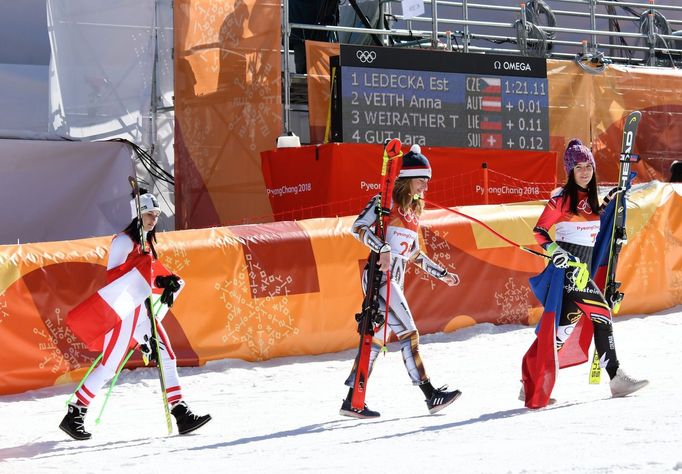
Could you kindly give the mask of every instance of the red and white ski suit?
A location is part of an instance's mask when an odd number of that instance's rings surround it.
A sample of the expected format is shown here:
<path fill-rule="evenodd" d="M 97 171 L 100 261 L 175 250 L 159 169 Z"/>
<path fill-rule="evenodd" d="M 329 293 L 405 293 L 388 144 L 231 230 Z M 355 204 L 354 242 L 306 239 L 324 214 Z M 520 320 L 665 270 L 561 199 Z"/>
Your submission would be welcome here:
<path fill-rule="evenodd" d="M 586 191 L 578 190 L 577 215 L 570 211 L 568 195 L 560 188 L 549 200 L 534 229 L 535 238 L 539 244 L 546 248 L 553 242 L 549 232 L 553 225 L 555 229 L 556 243 L 562 248 L 578 258 L 590 268 L 592 259 L 592 253 L 596 237 L 600 229 L 600 214 L 592 210 L 588 203 L 588 197 Z M 615 374 L 618 364 L 613 336 L 612 317 L 610 309 L 602 293 L 592 279 L 588 281 L 587 286 L 581 290 L 576 287 L 574 270 L 566 269 L 566 275 L 560 320 L 556 332 L 556 345 L 559 350 L 572 333 L 582 316 L 588 317 L 593 324 L 595 346 L 600 357 L 601 365 L 606 368 L 610 375 Z"/>
<path fill-rule="evenodd" d="M 105 334 L 102 359 L 99 364 L 88 376 L 76 394 L 80 404 L 88 406 L 99 391 L 116 373 L 130 348 L 145 343 L 152 334 L 151 323 L 144 305 L 140 305 L 127 315 L 121 315 L 121 321 Z M 112 239 L 107 267 L 107 282 L 109 283 L 119 277 L 129 269 L 129 264 L 133 258 L 140 258 L 140 245 L 132 241 L 126 233 L 119 233 Z M 156 327 L 160 339 L 159 343 L 168 400 L 171 405 L 181 401 L 182 395 L 177 371 L 176 358 L 166 332 L 161 322 L 163 313 L 157 319 Z M 154 286 L 154 275 L 153 271 L 150 284 L 155 292 L 160 290 Z M 149 259 L 153 258 L 152 254 L 148 254 Z"/>

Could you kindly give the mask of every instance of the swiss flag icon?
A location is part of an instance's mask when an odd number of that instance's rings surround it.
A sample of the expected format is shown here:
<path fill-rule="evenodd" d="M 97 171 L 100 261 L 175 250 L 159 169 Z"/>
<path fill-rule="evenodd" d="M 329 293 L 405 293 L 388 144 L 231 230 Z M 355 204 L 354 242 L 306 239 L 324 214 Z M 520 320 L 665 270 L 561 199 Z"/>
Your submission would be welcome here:
<path fill-rule="evenodd" d="M 493 133 L 482 133 L 481 136 L 481 148 L 502 148 L 502 135 Z"/>

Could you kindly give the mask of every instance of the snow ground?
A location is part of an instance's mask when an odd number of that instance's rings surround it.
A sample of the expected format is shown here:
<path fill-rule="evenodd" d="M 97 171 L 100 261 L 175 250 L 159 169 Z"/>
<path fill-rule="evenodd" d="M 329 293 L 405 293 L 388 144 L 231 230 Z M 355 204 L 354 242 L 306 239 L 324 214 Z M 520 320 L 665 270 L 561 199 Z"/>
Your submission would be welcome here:
<path fill-rule="evenodd" d="M 212 362 L 201 368 L 180 368 L 183 393 L 191 408 L 199 414 L 210 412 L 214 420 L 193 434 L 167 436 L 155 368 L 122 372 L 99 426 L 94 422 L 104 397 L 103 391 L 95 401 L 85 422 L 94 438 L 83 442 L 73 441 L 58 429 L 72 385 L 48 388 L 0 398 L 0 473 L 104 473 L 113 472 L 174 473 L 178 472 L 285 473 L 318 472 L 539 473 L 682 472 L 682 406 L 680 402 L 682 306 L 651 316 L 617 317 L 614 336 L 622 367 L 631 375 L 650 379 L 650 386 L 627 398 L 611 399 L 604 372 L 601 386 L 587 385 L 588 364 L 562 370 L 553 394 L 558 402 L 542 410 L 530 411 L 518 399 L 521 359 L 534 337 L 532 328 L 483 324 L 453 333 L 422 336 L 422 360 L 436 387 L 446 383 L 463 391 L 461 398 L 439 414 L 429 416 L 420 390 L 410 384 L 397 345 L 385 357 L 381 356 L 369 384 L 368 405 L 383 414 L 376 420 L 354 420 L 337 415 L 346 390 L 342 384 L 351 366 L 354 350 L 319 356 L 283 358 L 255 364 L 234 360 Z"/>

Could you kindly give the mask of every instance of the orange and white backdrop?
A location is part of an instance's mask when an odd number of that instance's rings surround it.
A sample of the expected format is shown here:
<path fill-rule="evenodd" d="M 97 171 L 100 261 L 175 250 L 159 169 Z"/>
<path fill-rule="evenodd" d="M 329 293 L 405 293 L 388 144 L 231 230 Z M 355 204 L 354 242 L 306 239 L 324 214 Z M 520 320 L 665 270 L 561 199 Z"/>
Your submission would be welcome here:
<path fill-rule="evenodd" d="M 237 222 L 248 216 L 268 216 L 270 209 L 260 169 L 260 152 L 273 147 L 282 130 L 281 105 L 280 2 L 271 0 L 179 0 L 174 3 L 175 146 L 176 210 L 176 228 L 198 228 Z"/>
<path fill-rule="evenodd" d="M 163 322 L 169 330 L 180 365 L 199 365 L 211 360 L 233 357 L 255 362 L 275 357 L 326 353 L 352 348 L 358 343 L 354 315 L 361 305 L 360 273 L 368 250 L 348 233 L 353 217 L 344 217 L 160 233 L 158 250 L 163 265 L 185 278 L 186 287 Z M 68 311 L 103 285 L 110 237 L 61 242 L 0 246 L 0 345 L 4 351 L 0 363 L 0 395 L 78 380 L 97 354 L 88 351 L 68 329 L 64 322 Z M 527 284 L 528 278 L 542 269 L 545 261 L 508 245 L 477 225 L 440 209 L 426 212 L 420 237 L 427 254 L 461 276 L 461 286 L 449 288 L 413 267 L 407 277 L 406 292 L 421 332 L 449 331 L 480 322 L 534 324 L 541 311 Z M 626 295 L 620 314 L 655 312 L 682 303 L 682 186 L 652 182 L 633 192 L 628 218 L 629 243 L 623 250 L 617 273 Z M 520 244 L 533 245 L 532 228 L 545 203 L 539 201 L 499 205 L 462 207 L 461 211 L 473 215 Z M 137 354 L 129 363 L 129 368 L 142 365 Z"/>
<path fill-rule="evenodd" d="M 175 153 L 176 190 L 176 228 L 183 229 L 273 220 L 273 212 L 261 166 L 261 153 L 274 149 L 276 139 L 282 132 L 282 89 L 280 3 L 269 0 L 180 0 L 174 3 Z M 643 156 L 643 162 L 635 166 L 641 180 L 667 179 L 669 162 L 682 156 L 682 77 L 673 69 L 631 67 L 610 65 L 603 74 L 588 74 L 571 61 L 548 60 L 548 73 L 550 116 L 550 151 L 560 156 L 568 140 L 577 136 L 594 148 L 601 180 L 616 181 L 617 159 L 620 148 L 623 117 L 632 110 L 642 110 L 643 117 L 635 150 Z M 311 142 L 316 145 L 324 141 L 329 109 L 329 56 L 338 52 L 338 44 L 306 41 L 309 119 Z M 556 177 L 560 183 L 565 178 L 561 160 L 556 160 Z"/>

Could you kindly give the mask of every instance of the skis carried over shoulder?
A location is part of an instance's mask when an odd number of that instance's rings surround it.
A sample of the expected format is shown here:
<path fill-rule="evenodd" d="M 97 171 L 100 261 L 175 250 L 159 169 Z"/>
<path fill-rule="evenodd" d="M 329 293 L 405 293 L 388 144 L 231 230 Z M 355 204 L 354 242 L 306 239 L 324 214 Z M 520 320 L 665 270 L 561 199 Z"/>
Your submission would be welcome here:
<path fill-rule="evenodd" d="M 369 364 L 372 341 L 375 332 L 374 321 L 379 320 L 379 296 L 382 274 L 378 267 L 379 253 L 371 251 L 368 262 L 367 286 L 360 313 L 356 315 L 359 325 L 360 338 L 358 364 L 356 370 L 351 401 L 351 406 L 358 410 L 364 409 L 367 383 L 369 375 Z M 376 209 L 377 217 L 374 232 L 380 239 L 385 240 L 392 198 L 393 186 L 398 169 L 398 165 L 394 162 L 402 156 L 400 139 L 393 139 L 386 142 L 384 146 L 381 173 L 381 198 Z"/>
<path fill-rule="evenodd" d="M 162 362 L 161 349 L 159 343 L 160 339 L 157 331 L 156 318 L 154 312 L 154 306 L 152 303 L 152 293 L 145 301 L 145 305 L 150 319 L 151 330 L 156 346 L 156 360 L 160 383 L 165 413 L 166 423 L 169 435 L 172 433 L 172 425 L 170 409 L 168 403 L 165 379 Z M 140 191 L 137 180 L 133 177 L 129 175 L 128 180 L 133 191 L 140 234 L 140 253 L 147 253 L 144 237 L 143 224 L 140 205 Z"/>
<path fill-rule="evenodd" d="M 603 291 L 607 304 L 611 307 L 612 313 L 616 314 L 619 310 L 624 294 L 619 291 L 622 282 L 616 281 L 616 270 L 619 256 L 622 246 L 627 242 L 626 225 L 626 213 L 627 201 L 624 192 L 616 193 L 614 215 L 608 251 L 608 262 L 605 274 L 595 274 L 595 281 L 598 285 L 603 280 Z M 631 164 L 639 161 L 640 157 L 633 152 L 637 130 L 642 116 L 641 112 L 633 111 L 627 117 L 624 124 L 619 170 L 618 187 L 626 189 L 630 186 L 631 174 Z M 599 357 L 595 349 L 589 377 L 590 384 L 599 384 L 601 372 Z"/>
<path fill-rule="evenodd" d="M 625 222 L 626 222 L 626 199 L 623 191 L 615 196 L 615 214 L 609 251 L 609 257 L 604 290 L 605 297 L 613 312 L 617 313 L 624 295 L 619 290 L 621 283 L 615 280 L 619 254 L 623 244 L 627 242 Z M 620 167 L 618 187 L 627 188 L 630 184 L 630 175 L 631 163 L 639 162 L 639 156 L 632 153 L 634 146 L 637 130 L 641 117 L 641 112 L 636 111 L 629 114 L 624 125 L 622 149 L 620 157 Z"/>

